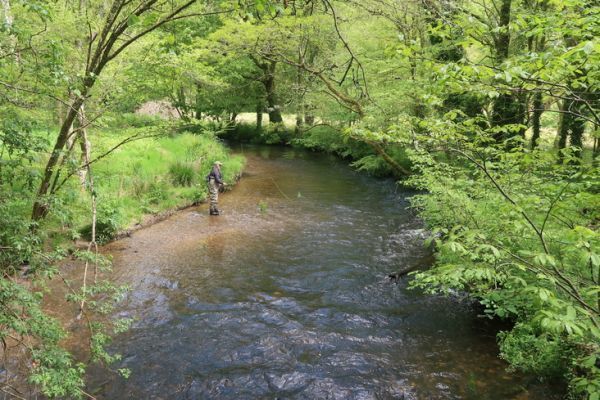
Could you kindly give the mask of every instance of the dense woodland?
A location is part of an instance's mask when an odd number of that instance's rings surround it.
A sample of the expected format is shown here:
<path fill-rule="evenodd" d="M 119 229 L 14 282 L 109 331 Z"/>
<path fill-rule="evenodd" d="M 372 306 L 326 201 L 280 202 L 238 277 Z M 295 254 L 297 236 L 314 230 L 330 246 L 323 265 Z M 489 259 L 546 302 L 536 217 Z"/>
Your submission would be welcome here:
<path fill-rule="evenodd" d="M 243 158 L 229 156 L 219 137 L 292 145 L 338 154 L 364 173 L 394 176 L 400 184 L 420 190 L 411 202 L 432 233 L 427 243 L 435 252 L 435 266 L 410 277 L 415 289 L 444 294 L 468 293 L 482 304 L 486 316 L 507 321 L 510 328 L 497 334 L 501 357 L 514 369 L 567 383 L 570 398 L 600 399 L 600 202 L 598 160 L 600 135 L 600 4 L 591 0 L 256 0 L 252 1 L 150 0 L 2 0 L 0 35 L 0 337 L 4 356 L 1 392 L 19 397 L 17 386 L 25 378 L 48 397 L 85 397 L 85 367 L 91 363 L 109 365 L 119 357 L 104 351 L 113 333 L 127 328 L 127 321 L 104 319 L 125 290 L 106 281 L 109 262 L 98 254 L 97 246 L 145 215 L 199 201 L 207 196 L 201 180 L 214 159 L 224 160 L 229 181 L 243 169 Z M 42 299 L 49 278 L 60 279 L 60 259 L 77 256 L 84 264 L 81 283 L 71 284 L 67 301 L 78 305 L 82 325 L 89 330 L 89 358 L 76 360 L 63 345 L 67 330 L 44 309 Z M 134 113 L 147 102 L 167 103 L 177 118 L 164 119 Z M 74 247 L 73 242 L 86 240 L 87 247 Z"/>

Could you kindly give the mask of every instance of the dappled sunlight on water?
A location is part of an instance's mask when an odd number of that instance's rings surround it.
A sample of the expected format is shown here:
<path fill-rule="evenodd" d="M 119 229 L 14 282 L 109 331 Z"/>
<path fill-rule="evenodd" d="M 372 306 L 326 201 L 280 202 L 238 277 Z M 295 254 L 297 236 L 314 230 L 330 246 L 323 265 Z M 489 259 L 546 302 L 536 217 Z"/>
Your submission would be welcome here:
<path fill-rule="evenodd" d="M 506 365 L 498 359 L 493 331 L 484 328 L 471 307 L 456 300 L 425 296 L 406 289 L 406 283 L 392 284 L 386 275 L 409 266 L 429 264 L 431 257 L 421 244 L 426 234 L 414 214 L 407 210 L 407 195 L 390 181 L 381 181 L 356 173 L 333 158 L 291 149 L 247 148 L 248 169 L 240 183 L 221 199 L 222 216 L 209 218 L 206 206 L 186 211 L 104 248 L 114 256 L 114 279 L 133 288 L 117 314 L 136 318 L 132 330 L 116 338 L 113 350 L 124 355 L 117 368 L 129 367 L 133 374 L 127 381 L 98 367 L 92 371 L 88 390 L 100 399 L 296 398 L 303 399 L 501 399 L 512 398 L 547 399 L 547 389 L 528 378 L 505 373 Z"/>

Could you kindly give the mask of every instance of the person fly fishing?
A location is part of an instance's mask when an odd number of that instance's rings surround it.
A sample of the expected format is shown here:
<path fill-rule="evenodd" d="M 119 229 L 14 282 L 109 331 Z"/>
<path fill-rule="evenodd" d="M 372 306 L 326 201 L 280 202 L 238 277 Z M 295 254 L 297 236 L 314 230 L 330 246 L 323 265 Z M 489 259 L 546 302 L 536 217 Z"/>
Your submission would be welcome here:
<path fill-rule="evenodd" d="M 222 163 L 219 161 L 215 161 L 212 168 L 210 172 L 206 177 L 207 181 L 210 199 L 210 215 L 219 215 L 220 211 L 218 208 L 218 195 L 220 187 L 227 185 L 222 181 L 221 169 Z"/>

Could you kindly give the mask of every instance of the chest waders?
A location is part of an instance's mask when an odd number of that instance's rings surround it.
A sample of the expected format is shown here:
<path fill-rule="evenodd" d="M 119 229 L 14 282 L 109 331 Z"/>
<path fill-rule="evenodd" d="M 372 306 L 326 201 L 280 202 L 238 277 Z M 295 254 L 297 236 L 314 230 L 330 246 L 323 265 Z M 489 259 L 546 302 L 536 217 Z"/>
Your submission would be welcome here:
<path fill-rule="evenodd" d="M 211 177 L 208 181 L 208 185 L 210 204 L 210 215 L 219 215 L 218 204 L 218 199 L 219 185 L 214 178 Z"/>

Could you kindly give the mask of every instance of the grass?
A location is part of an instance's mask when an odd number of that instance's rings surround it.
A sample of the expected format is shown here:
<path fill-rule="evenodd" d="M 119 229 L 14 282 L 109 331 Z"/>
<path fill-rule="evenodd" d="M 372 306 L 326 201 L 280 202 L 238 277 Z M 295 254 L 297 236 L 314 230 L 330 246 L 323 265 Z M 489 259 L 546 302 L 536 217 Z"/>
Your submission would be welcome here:
<path fill-rule="evenodd" d="M 210 134 L 198 135 L 184 133 L 169 137 L 143 139 L 129 143 L 117 149 L 110 155 L 94 164 L 93 172 L 98 202 L 98 220 L 99 234 L 106 242 L 117 232 L 143 222 L 146 215 L 159 213 L 179 208 L 206 200 L 207 194 L 205 179 L 214 161 L 219 160 L 223 162 L 222 170 L 225 182 L 233 182 L 243 169 L 245 161 L 242 156 L 230 156 L 228 150 L 220 141 Z M 77 236 L 77 231 L 84 237 L 89 236 L 91 217 L 89 193 L 83 190 L 76 175 L 61 192 L 56 201 L 69 207 L 55 207 L 46 223 L 57 232 L 71 231 L 70 236 Z M 103 153 L 127 137 L 137 133 L 144 127 L 123 130 L 94 132 L 90 135 L 93 145 L 92 158 Z"/>

